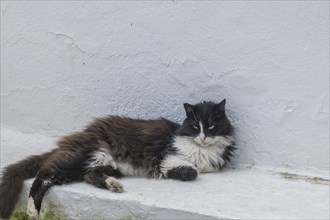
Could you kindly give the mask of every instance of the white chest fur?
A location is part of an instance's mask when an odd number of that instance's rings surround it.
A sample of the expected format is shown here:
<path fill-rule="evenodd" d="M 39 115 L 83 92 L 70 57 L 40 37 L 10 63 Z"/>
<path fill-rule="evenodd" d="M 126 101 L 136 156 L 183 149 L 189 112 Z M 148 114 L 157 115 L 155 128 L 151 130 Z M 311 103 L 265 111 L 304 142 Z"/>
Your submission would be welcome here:
<path fill-rule="evenodd" d="M 231 144 L 231 140 L 230 137 L 224 137 L 220 136 L 215 138 L 208 146 L 201 146 L 196 143 L 193 138 L 187 137 L 177 136 L 174 141 L 174 147 L 178 149 L 178 153 L 180 154 L 183 159 L 195 165 L 199 172 L 211 172 L 215 171 L 223 165 L 224 165 L 225 161 L 223 160 L 222 156 L 225 150 L 225 147 Z M 219 164 L 220 167 L 214 167 L 214 164 Z"/>

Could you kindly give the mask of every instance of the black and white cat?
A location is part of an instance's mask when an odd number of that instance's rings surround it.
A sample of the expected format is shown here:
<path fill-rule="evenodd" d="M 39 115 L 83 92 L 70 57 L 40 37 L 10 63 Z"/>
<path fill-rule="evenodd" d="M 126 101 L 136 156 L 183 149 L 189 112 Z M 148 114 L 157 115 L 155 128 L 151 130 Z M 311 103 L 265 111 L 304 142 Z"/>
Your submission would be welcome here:
<path fill-rule="evenodd" d="M 83 130 L 64 137 L 58 141 L 58 148 L 43 154 L 33 156 L 7 167 L 3 170 L 0 186 L 0 218 L 8 218 L 15 207 L 25 179 L 36 177 L 30 191 L 27 212 L 32 218 L 37 218 L 41 208 L 42 200 L 47 190 L 53 186 L 83 180 L 100 188 L 108 189 L 114 192 L 123 192 L 123 186 L 117 178 L 125 176 L 141 176 L 149 178 L 168 178 L 188 181 L 196 179 L 199 173 L 218 171 L 229 161 L 234 152 L 233 128 L 225 113 L 225 100 L 219 103 L 209 102 L 204 102 L 193 105 L 185 103 L 186 118 L 181 125 L 175 123 L 165 119 L 149 120 L 132 119 L 127 117 L 113 116 L 96 119 Z"/>

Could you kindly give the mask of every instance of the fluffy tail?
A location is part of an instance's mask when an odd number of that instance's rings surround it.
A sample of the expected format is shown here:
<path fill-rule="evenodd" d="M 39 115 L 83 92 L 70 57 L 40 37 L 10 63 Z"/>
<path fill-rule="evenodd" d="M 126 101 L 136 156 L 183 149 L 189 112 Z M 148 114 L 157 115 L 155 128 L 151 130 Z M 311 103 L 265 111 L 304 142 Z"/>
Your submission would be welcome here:
<path fill-rule="evenodd" d="M 14 164 L 8 166 L 3 170 L 2 175 L 0 182 L 0 219 L 2 218 L 6 219 L 9 218 L 14 209 L 16 204 L 18 200 L 23 187 L 24 180 L 31 178 L 36 176 L 43 162 L 49 157 L 51 153 L 45 153 L 43 154 L 29 157 Z"/>

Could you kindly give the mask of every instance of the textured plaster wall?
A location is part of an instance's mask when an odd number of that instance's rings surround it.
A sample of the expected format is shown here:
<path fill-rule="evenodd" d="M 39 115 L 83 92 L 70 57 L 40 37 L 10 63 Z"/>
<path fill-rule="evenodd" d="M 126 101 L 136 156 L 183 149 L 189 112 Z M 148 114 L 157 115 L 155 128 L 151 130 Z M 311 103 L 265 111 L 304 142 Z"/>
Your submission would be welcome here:
<path fill-rule="evenodd" d="M 220 101 L 227 97 L 228 114 L 237 128 L 238 162 L 279 167 L 283 166 L 308 170 L 329 170 L 329 2 L 240 1 L 224 2 L 143 2 L 65 1 L 5 2 L 1 1 L 1 121 L 4 126 L 28 133 L 38 133 L 49 136 L 59 136 L 79 129 L 94 117 L 110 114 L 117 114 L 143 118 L 165 117 L 180 122 L 184 116 L 182 102 L 194 103 L 203 100 Z"/>

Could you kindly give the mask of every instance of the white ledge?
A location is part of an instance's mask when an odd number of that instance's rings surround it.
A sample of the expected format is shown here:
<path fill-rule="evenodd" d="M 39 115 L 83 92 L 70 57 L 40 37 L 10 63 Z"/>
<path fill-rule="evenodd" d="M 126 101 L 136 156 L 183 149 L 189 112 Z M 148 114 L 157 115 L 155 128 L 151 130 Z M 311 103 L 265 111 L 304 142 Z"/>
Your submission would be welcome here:
<path fill-rule="evenodd" d="M 219 173 L 203 174 L 194 182 L 183 182 L 171 180 L 149 180 L 141 178 L 125 178 L 121 179 L 126 191 L 122 193 L 115 193 L 93 187 L 84 183 L 78 183 L 53 187 L 45 198 L 43 206 L 47 207 L 51 204 L 57 204 L 66 217 L 79 219 L 84 218 L 116 219 L 128 216 L 137 216 L 148 219 L 177 219 L 181 218 L 204 219 L 216 218 L 225 219 L 329 219 L 329 185 L 307 182 L 303 180 L 293 180 L 284 178 L 277 174 L 253 169 L 228 169 Z M 28 180 L 26 184 L 25 191 L 22 197 L 23 204 L 27 197 L 27 192 L 33 180 Z"/>
<path fill-rule="evenodd" d="M 45 196 L 42 210 L 56 206 L 61 214 L 69 219 L 118 219 L 127 217 L 141 219 L 208 219 L 212 218 L 219 219 L 329 219 L 329 181 L 319 181 L 298 176 L 286 176 L 297 180 L 285 178 L 274 171 L 275 169 L 266 170 L 257 168 L 241 168 L 234 169 L 229 168 L 217 173 L 201 174 L 196 181 L 186 182 L 171 180 L 161 180 L 127 177 L 121 179 L 125 189 L 124 193 L 114 193 L 107 190 L 99 189 L 85 183 L 77 183 L 53 187 Z M 29 146 L 44 144 L 51 147 L 48 141 L 39 136 L 16 133 L 5 128 L 2 132 L 1 145 L 2 165 L 6 165 L 33 153 Z M 25 208 L 28 191 L 33 180 L 27 180 L 18 209 Z"/>

